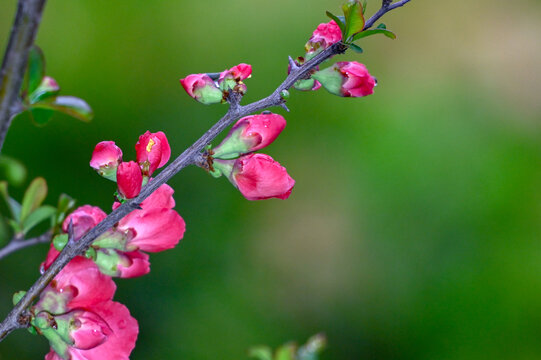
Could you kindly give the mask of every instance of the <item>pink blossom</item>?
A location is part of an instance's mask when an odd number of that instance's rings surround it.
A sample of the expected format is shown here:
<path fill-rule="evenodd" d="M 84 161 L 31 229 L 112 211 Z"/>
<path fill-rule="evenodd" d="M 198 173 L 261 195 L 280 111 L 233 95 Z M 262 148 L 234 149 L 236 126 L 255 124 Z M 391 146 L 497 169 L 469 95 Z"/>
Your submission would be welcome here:
<path fill-rule="evenodd" d="M 70 360 L 129 360 L 129 356 L 135 346 L 135 344 L 139 330 L 137 321 L 131 316 L 128 309 L 122 304 L 111 301 L 106 301 L 95 305 L 89 310 L 93 313 L 91 320 L 89 315 L 88 322 L 94 321 L 94 324 L 88 324 L 88 329 L 81 322 L 82 333 L 77 335 L 75 346 L 69 346 L 67 349 Z M 52 350 L 45 356 L 45 360 L 65 360 Z M 89 332 L 92 325 L 97 332 Z M 79 341 L 84 347 L 76 347 Z M 97 341 L 90 337 L 97 337 Z M 98 323 L 98 318 L 102 321 Z"/>
<path fill-rule="evenodd" d="M 122 278 L 130 278 L 142 276 L 150 272 L 150 268 L 149 255 L 140 251 L 134 251 L 130 252 L 119 252 L 120 260 L 118 266 L 118 276 Z"/>
<path fill-rule="evenodd" d="M 222 102 L 223 98 L 223 94 L 221 90 L 217 87 L 213 80 L 206 74 L 193 74 L 186 77 L 187 78 L 180 79 L 180 83 L 188 94 L 189 95 L 196 100 L 204 104 L 211 104 L 218 103 Z"/>
<path fill-rule="evenodd" d="M 251 200 L 259 200 L 271 198 L 287 199 L 290 195 L 295 182 L 288 174 L 285 168 L 275 161 L 269 155 L 263 154 L 250 154 L 241 157 L 235 160 L 229 179 L 239 190 L 246 199 Z"/>
<path fill-rule="evenodd" d="M 370 75 L 365 65 L 354 61 L 352 62 L 337 62 L 335 65 L 345 78 L 343 85 L 343 94 L 347 97 L 361 97 L 373 94 L 376 83 L 375 78 Z"/>
<path fill-rule="evenodd" d="M 85 205 L 78 208 L 71 213 L 64 221 L 62 225 L 63 231 L 67 233 L 70 221 L 73 221 L 74 238 L 77 240 L 79 239 L 100 222 L 106 218 L 107 214 L 98 207 L 87 205 Z"/>
<path fill-rule="evenodd" d="M 119 164 L 122 160 L 122 152 L 120 148 L 112 141 L 102 141 L 96 145 L 91 158 L 90 165 L 93 168 L 101 175 L 112 180 L 115 180 L 116 174 L 116 170 Z"/>
<path fill-rule="evenodd" d="M 148 131 L 139 137 L 139 139 L 135 146 L 137 158 L 137 162 L 139 163 L 145 175 L 150 176 L 156 169 L 164 166 L 168 162 L 171 155 L 171 149 L 164 133 L 161 131 L 154 133 Z"/>
<path fill-rule="evenodd" d="M 218 81 L 221 82 L 225 79 L 232 79 L 238 82 L 246 79 L 251 77 L 252 71 L 252 66 L 248 64 L 242 63 L 227 70 L 225 70 L 221 73 Z"/>
<path fill-rule="evenodd" d="M 128 250 L 141 250 L 151 252 L 157 252 L 172 248 L 176 245 L 183 236 L 185 229 L 185 223 L 181 216 L 175 211 L 171 209 L 176 205 L 172 196 L 173 191 L 169 186 L 164 184 L 157 189 L 154 193 L 141 203 L 142 210 L 135 210 L 122 219 L 118 224 L 118 230 L 123 231 L 133 230 L 136 234 L 127 244 Z M 113 208 L 118 207 L 116 203 Z"/>
<path fill-rule="evenodd" d="M 119 165 L 117 171 L 117 181 L 119 193 L 124 197 L 128 199 L 135 197 L 139 194 L 142 186 L 143 179 L 140 167 L 136 162 L 132 161 L 128 162 L 124 162 Z"/>
<path fill-rule="evenodd" d="M 315 31 L 313 32 L 312 36 L 306 44 L 305 47 L 307 54 L 313 54 L 319 50 L 323 50 L 338 42 L 342 39 L 342 35 L 341 30 L 334 20 L 327 23 L 323 23 L 319 24 Z"/>

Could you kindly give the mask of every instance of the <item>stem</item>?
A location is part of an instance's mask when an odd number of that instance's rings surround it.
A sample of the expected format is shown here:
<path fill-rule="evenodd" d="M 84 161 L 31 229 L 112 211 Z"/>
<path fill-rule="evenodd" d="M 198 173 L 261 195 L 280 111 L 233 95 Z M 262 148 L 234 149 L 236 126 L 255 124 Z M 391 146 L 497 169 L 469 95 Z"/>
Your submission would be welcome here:
<path fill-rule="evenodd" d="M 286 102 L 281 96 L 281 92 L 290 88 L 299 80 L 305 78 L 310 71 L 323 62 L 335 55 L 344 53 L 348 46 L 338 42 L 321 52 L 301 66 L 292 67 L 290 73 L 284 81 L 278 86 L 274 92 L 265 98 L 244 106 L 239 105 L 240 97 L 236 94 L 229 97 L 230 107 L 226 114 L 202 136 L 182 153 L 150 182 L 145 185 L 138 196 L 127 201 L 111 213 L 103 220 L 77 241 L 70 241 L 52 264 L 31 287 L 26 294 L 14 307 L 0 325 L 0 342 L 15 329 L 28 327 L 28 317 L 24 316 L 26 309 L 30 307 L 33 302 L 47 285 L 74 257 L 83 253 L 92 243 L 98 237 L 112 227 L 131 211 L 139 208 L 140 203 L 148 197 L 158 188 L 187 166 L 196 163 L 199 153 L 219 134 L 235 121 L 250 114 L 275 106 L 280 106 Z M 404 4 L 410 0 L 403 0 L 387 7 L 382 14 L 378 15 L 382 9 L 368 21 L 371 25 L 386 12 Z"/>
<path fill-rule="evenodd" d="M 366 22 L 364 27 L 363 30 L 365 30 L 373 26 L 375 22 L 385 14 L 390 11 L 399 7 L 403 6 L 411 0 L 400 0 L 402 1 L 398 1 L 395 3 L 389 4 L 385 6 L 385 3 L 381 4 L 384 5 Z"/>
<path fill-rule="evenodd" d="M 46 0 L 19 0 L 16 14 L 10 37 L 0 72 L 0 152 L 2 147 L 13 116 L 17 110 L 16 105 L 24 76 L 28 57 L 29 50 L 33 44 L 41 18 L 42 13 Z"/>
<path fill-rule="evenodd" d="M 0 251 L 0 259 L 2 259 L 8 255 L 14 252 L 24 248 L 38 244 L 47 243 L 51 242 L 51 233 L 47 232 L 37 237 L 25 240 L 15 237 L 4 247 Z"/>

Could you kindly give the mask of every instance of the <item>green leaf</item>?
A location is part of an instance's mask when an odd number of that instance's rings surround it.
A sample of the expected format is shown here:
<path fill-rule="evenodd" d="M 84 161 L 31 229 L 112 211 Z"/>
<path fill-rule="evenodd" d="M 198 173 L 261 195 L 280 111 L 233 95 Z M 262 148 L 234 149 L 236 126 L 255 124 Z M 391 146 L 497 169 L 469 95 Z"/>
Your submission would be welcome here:
<path fill-rule="evenodd" d="M 366 11 L 367 5 L 367 0 L 363 0 L 362 3 L 362 10 L 363 16 Z"/>
<path fill-rule="evenodd" d="M 58 94 L 60 90 L 60 88 L 56 80 L 48 76 L 44 76 L 39 86 L 29 95 L 28 99 L 31 105 L 33 104 Z"/>
<path fill-rule="evenodd" d="M 22 228 L 19 223 L 15 220 L 11 219 L 8 219 L 8 223 L 12 228 L 15 234 L 21 234 L 22 232 Z"/>
<path fill-rule="evenodd" d="M 45 205 L 38 208 L 29 214 L 23 222 L 22 229 L 25 234 L 37 225 L 43 221 L 52 218 L 56 212 L 56 208 L 49 205 Z"/>
<path fill-rule="evenodd" d="M 380 24 L 375 28 L 380 29 L 387 29 L 386 25 L 383 23 Z"/>
<path fill-rule="evenodd" d="M 64 220 L 67 214 L 75 207 L 76 201 L 72 198 L 69 196 L 65 194 L 61 194 L 58 201 L 57 209 L 56 214 L 54 220 L 55 225 L 61 225 Z"/>
<path fill-rule="evenodd" d="M 43 126 L 50 121 L 50 120 L 54 114 L 54 110 L 52 110 L 41 108 L 31 108 L 29 112 L 31 118 L 35 125 L 39 126 Z"/>
<path fill-rule="evenodd" d="M 45 199 L 47 192 L 47 185 L 45 179 L 39 177 L 34 179 L 27 189 L 24 195 L 21 208 L 20 220 L 23 224 L 27 216 L 39 207 Z"/>
<path fill-rule="evenodd" d="M 349 45 L 351 49 L 358 53 L 362 54 L 363 53 L 363 49 L 357 45 L 352 43 L 352 44 Z"/>
<path fill-rule="evenodd" d="M 343 10 L 346 21 L 346 30 L 343 35 L 343 39 L 347 42 L 349 42 L 351 37 L 356 34 L 362 31 L 364 27 L 365 22 L 363 14 L 363 7 L 359 1 L 360 0 L 353 0 L 343 5 Z"/>
<path fill-rule="evenodd" d="M 2 155 L 0 157 L 0 177 L 5 178 L 10 185 L 19 186 L 23 184 L 25 180 L 27 175 L 27 171 L 25 166 L 19 161 L 13 158 Z"/>
<path fill-rule="evenodd" d="M 248 355 L 250 357 L 257 358 L 255 359 L 262 360 L 273 360 L 272 357 L 272 353 L 271 349 L 265 346 L 257 346 L 259 347 L 254 347 L 249 350 Z"/>
<path fill-rule="evenodd" d="M 327 16 L 336 22 L 340 29 L 343 35 L 345 32 L 345 27 L 344 20 L 341 19 L 335 15 L 328 11 L 326 13 Z"/>
<path fill-rule="evenodd" d="M 79 98 L 71 96 L 58 96 L 56 97 L 52 97 L 36 103 L 31 106 L 32 109 L 44 109 L 56 111 L 61 112 L 73 117 L 82 121 L 90 121 L 93 117 L 93 112 L 89 105 L 83 100 Z"/>
<path fill-rule="evenodd" d="M 17 222 L 19 221 L 20 217 L 21 209 L 21 205 L 15 200 L 9 196 L 7 182 L 5 181 L 1 181 L 0 184 L 0 194 L 4 199 L 9 209 L 12 214 L 13 219 Z"/>
<path fill-rule="evenodd" d="M 375 29 L 367 30 L 357 34 L 353 37 L 353 41 L 356 41 L 360 39 L 365 37 L 370 36 L 377 34 L 382 34 L 392 39 L 396 39 L 396 35 L 392 32 L 386 29 L 381 28 L 377 28 Z"/>
<path fill-rule="evenodd" d="M 29 52 L 28 62 L 22 91 L 28 94 L 34 92 L 35 90 L 40 84 L 45 74 L 45 59 L 42 51 L 38 46 L 33 45 Z"/>
<path fill-rule="evenodd" d="M 298 360 L 318 360 L 318 355 L 326 346 L 326 336 L 322 334 L 318 334 L 313 336 L 308 340 L 306 344 L 300 347 L 297 354 L 298 356 Z"/>
<path fill-rule="evenodd" d="M 276 350 L 275 359 L 276 360 L 295 360 L 296 348 L 297 347 L 293 344 L 286 344 Z"/>

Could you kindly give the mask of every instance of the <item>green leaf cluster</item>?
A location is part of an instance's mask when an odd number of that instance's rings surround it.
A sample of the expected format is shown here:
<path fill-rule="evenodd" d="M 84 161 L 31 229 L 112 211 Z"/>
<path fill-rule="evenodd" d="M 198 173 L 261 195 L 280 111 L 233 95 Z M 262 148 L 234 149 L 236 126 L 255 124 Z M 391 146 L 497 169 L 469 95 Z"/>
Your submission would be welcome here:
<path fill-rule="evenodd" d="M 309 339 L 306 344 L 299 347 L 294 343 L 287 343 L 278 348 L 273 354 L 272 350 L 266 346 L 257 346 L 249 350 L 249 356 L 259 360 L 318 360 L 320 354 L 324 349 L 326 345 L 326 337 L 322 334 L 317 334 Z"/>

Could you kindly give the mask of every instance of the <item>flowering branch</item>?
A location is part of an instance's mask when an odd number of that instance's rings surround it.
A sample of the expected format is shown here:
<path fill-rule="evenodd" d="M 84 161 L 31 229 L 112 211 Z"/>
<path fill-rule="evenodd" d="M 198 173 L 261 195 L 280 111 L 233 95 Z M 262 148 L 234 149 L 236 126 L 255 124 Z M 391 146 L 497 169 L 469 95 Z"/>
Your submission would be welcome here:
<path fill-rule="evenodd" d="M 28 57 L 29 50 L 33 44 L 41 18 L 42 13 L 46 0 L 19 0 L 14 23 L 0 72 L 0 151 L 1 151 L 5 137 L 10 126 L 12 117 L 22 109 L 18 99 L 19 93 L 23 80 Z"/>
<path fill-rule="evenodd" d="M 51 241 L 52 235 L 49 231 L 37 237 L 28 239 L 25 240 L 19 237 L 15 237 L 4 247 L 0 251 L 0 259 L 2 259 L 8 255 L 21 249 L 32 246 L 38 244 L 48 243 Z"/>
<path fill-rule="evenodd" d="M 348 49 L 348 45 L 341 42 L 337 42 L 319 53 L 302 65 L 298 65 L 290 59 L 290 73 L 284 81 L 268 96 L 260 100 L 244 106 L 240 105 L 241 95 L 232 91 L 227 98 L 230 106 L 226 114 L 202 136 L 182 153 L 157 176 L 142 188 L 139 195 L 125 202 L 113 211 L 103 220 L 84 235 L 80 240 L 74 241 L 72 236 L 60 254 L 52 264 L 17 303 L 0 325 L 0 341 L 15 329 L 29 326 L 29 317 L 25 315 L 27 310 L 51 280 L 75 257 L 84 253 L 96 238 L 112 227 L 130 212 L 140 208 L 140 204 L 162 185 L 187 166 L 200 163 L 201 152 L 224 130 L 234 122 L 242 117 L 271 107 L 285 105 L 285 92 L 300 80 L 306 79 L 317 66 L 335 55 L 344 53 Z M 408 2 L 410 0 L 402 0 L 379 10 L 366 24 L 364 29 L 368 29 L 385 13 Z"/>

